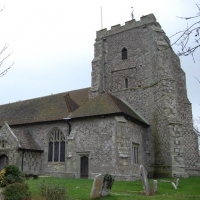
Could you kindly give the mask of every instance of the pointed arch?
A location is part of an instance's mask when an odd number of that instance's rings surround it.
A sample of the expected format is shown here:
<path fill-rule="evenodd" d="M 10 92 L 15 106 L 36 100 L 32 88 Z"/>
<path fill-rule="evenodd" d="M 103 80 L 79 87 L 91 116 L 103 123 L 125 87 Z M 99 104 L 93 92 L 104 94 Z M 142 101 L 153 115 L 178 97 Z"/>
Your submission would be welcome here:
<path fill-rule="evenodd" d="M 128 58 L 128 53 L 127 48 L 123 48 L 121 52 L 122 58 L 122 60 L 124 60 Z"/>
<path fill-rule="evenodd" d="M 60 129 L 56 128 L 53 128 L 48 135 L 48 162 L 64 162 L 65 160 L 65 137 L 63 133 Z"/>

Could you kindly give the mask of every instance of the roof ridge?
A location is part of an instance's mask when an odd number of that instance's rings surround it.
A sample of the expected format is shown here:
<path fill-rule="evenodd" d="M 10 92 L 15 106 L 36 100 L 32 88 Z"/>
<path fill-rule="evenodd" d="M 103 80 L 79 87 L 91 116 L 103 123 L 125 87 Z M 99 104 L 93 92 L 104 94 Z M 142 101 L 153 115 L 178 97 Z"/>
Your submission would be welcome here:
<path fill-rule="evenodd" d="M 113 103 L 114 101 L 115 106 L 118 110 L 122 112 L 122 111 L 115 101 L 112 97 L 116 98 L 121 101 L 120 99 L 119 99 L 113 95 L 109 93 L 107 93 L 109 97 L 112 101 Z"/>
<path fill-rule="evenodd" d="M 23 100 L 19 100 L 14 102 L 2 104 L 0 104 L 0 106 L 2 106 L 14 104 L 22 102 L 31 101 L 33 100 L 46 98 L 52 96 L 57 96 L 62 94 L 65 95 L 67 93 L 74 92 L 80 90 L 88 89 L 91 87 L 86 87 L 88 88 L 84 88 L 68 91 L 62 92 L 54 94 L 52 94 L 44 96 L 32 98 Z"/>

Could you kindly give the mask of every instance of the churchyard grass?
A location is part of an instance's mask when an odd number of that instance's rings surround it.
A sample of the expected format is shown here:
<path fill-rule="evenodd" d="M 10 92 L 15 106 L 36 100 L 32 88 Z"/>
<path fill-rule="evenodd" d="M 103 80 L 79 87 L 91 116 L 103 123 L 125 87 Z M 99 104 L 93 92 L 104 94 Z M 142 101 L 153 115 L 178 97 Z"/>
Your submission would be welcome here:
<path fill-rule="evenodd" d="M 179 186 L 176 190 L 172 187 L 171 182 L 162 182 L 161 180 L 169 181 L 173 181 L 173 178 L 158 179 L 158 189 L 157 193 L 153 196 L 146 197 L 143 192 L 142 185 L 142 181 L 137 181 L 131 182 L 127 181 L 115 181 L 113 186 L 111 192 L 110 196 L 102 198 L 100 199 L 117 200 L 130 200 L 134 199 L 141 200 L 147 199 L 154 200 L 181 200 L 200 199 L 200 177 L 191 177 L 189 178 L 180 178 Z M 68 179 L 64 178 L 44 177 L 39 177 L 38 179 L 30 180 L 25 181 L 29 185 L 32 195 L 32 200 L 44 200 L 39 195 L 39 187 L 41 182 L 44 181 L 48 184 L 64 186 L 66 187 L 71 200 L 88 200 L 89 198 L 93 182 L 93 180 L 85 179 Z M 152 181 L 150 180 L 150 186 Z"/>

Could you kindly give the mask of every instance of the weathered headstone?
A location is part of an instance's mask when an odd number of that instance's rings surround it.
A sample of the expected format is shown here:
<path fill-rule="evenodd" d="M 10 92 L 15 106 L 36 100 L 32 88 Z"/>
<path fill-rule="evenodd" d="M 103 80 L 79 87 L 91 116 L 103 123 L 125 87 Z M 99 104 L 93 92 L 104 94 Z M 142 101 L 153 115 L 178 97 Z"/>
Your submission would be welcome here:
<path fill-rule="evenodd" d="M 139 172 L 141 174 L 142 178 L 144 193 L 145 191 L 146 196 L 149 196 L 150 193 L 148 180 L 147 175 L 146 169 L 145 169 L 143 165 L 140 165 Z"/>
<path fill-rule="evenodd" d="M 176 186 L 178 189 L 179 181 L 179 177 L 176 181 Z"/>
<path fill-rule="evenodd" d="M 3 192 L 3 188 L 0 188 L 0 200 L 4 200 L 5 199 L 2 193 Z"/>
<path fill-rule="evenodd" d="M 92 189 L 91 191 L 90 198 L 91 200 L 97 198 L 99 198 L 101 196 L 101 192 L 103 183 L 104 175 L 102 174 L 98 174 L 100 175 L 95 176 L 93 183 Z"/>
<path fill-rule="evenodd" d="M 94 199 L 104 196 L 108 196 L 110 193 L 111 188 L 114 181 L 114 177 L 113 179 L 112 175 L 108 174 L 100 174 L 96 176 L 95 176 L 91 192 L 90 198 L 91 200 Z"/>
<path fill-rule="evenodd" d="M 114 182 L 114 180 L 113 176 L 109 174 L 105 174 L 104 177 L 102 189 L 101 194 L 101 196 L 108 196 L 110 194 L 111 188 Z"/>
<path fill-rule="evenodd" d="M 153 180 L 153 189 L 154 195 L 157 191 L 157 180 Z"/>
<path fill-rule="evenodd" d="M 171 182 L 171 183 L 174 188 L 174 189 L 178 189 L 177 188 L 174 182 Z"/>

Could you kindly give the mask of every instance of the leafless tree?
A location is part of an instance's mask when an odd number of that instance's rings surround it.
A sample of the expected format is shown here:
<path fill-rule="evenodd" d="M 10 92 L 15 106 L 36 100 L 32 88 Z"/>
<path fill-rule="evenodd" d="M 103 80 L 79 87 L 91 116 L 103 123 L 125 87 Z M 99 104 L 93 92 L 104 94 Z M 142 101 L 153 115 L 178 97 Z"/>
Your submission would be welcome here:
<path fill-rule="evenodd" d="M 171 36 L 172 37 L 177 36 L 177 38 L 174 43 L 173 41 L 172 47 L 174 45 L 178 45 L 182 48 L 181 49 L 178 53 L 178 56 L 186 56 L 190 55 L 194 58 L 193 59 L 195 63 L 194 54 L 195 50 L 200 47 L 200 4 L 196 4 L 198 11 L 198 12 L 196 15 L 188 17 L 177 17 L 179 18 L 187 20 L 197 19 L 198 20 L 189 25 L 188 23 L 186 29 L 178 32 Z M 190 44 L 193 43 L 192 45 Z"/>
<path fill-rule="evenodd" d="M 6 43 L 0 52 L 0 68 L 4 70 L 1 71 L 0 73 L 0 77 L 1 77 L 7 73 L 10 68 L 11 68 L 14 63 L 13 63 L 8 67 L 5 69 L 3 69 L 3 65 L 4 61 L 12 54 L 10 53 L 4 56 L 5 52 L 8 47 L 8 46 Z"/>
<path fill-rule="evenodd" d="M 6 54 L 6 51 L 8 47 L 8 46 L 7 42 L 3 47 L 0 52 L 0 66 L 1 70 L 0 73 L 0 77 L 4 76 L 12 66 L 14 63 L 12 63 L 8 68 L 7 66 L 4 70 L 3 65 L 3 64 L 8 57 L 12 54 L 12 52 L 8 54 Z M 0 12 L 2 12 L 4 8 L 4 6 L 1 10 L 0 8 Z"/>

